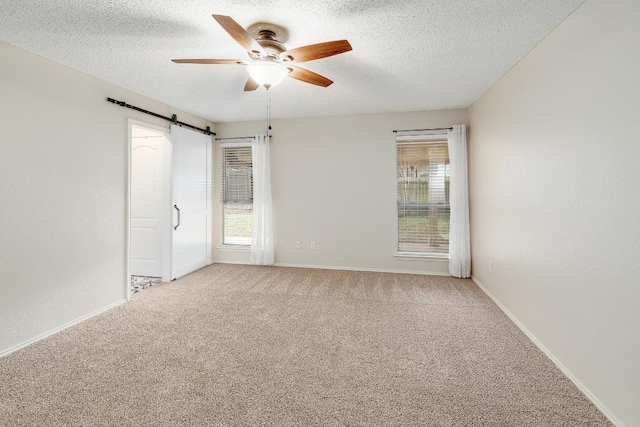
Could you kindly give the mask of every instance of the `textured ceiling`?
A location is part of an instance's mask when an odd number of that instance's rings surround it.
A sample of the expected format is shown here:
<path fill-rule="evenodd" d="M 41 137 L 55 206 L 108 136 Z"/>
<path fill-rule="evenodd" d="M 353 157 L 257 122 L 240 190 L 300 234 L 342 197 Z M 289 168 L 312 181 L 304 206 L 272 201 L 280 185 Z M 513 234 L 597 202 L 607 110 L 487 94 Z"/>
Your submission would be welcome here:
<path fill-rule="evenodd" d="M 334 85 L 323 88 L 288 78 L 271 90 L 273 118 L 280 118 L 468 107 L 583 1 L 579 0 L 342 0 L 305 1 L 295 0 L 181 0 L 32 0 L 28 1 L 0 0 L 0 40 L 215 122 L 253 120 L 266 118 L 266 92 L 263 87 L 254 92 L 242 91 L 247 77 L 244 65 L 196 65 L 171 63 L 172 58 L 247 58 L 246 52 L 213 20 L 212 14 L 229 15 L 245 28 L 256 22 L 265 21 L 285 27 L 289 35 L 287 48 L 345 38 L 350 41 L 354 51 L 300 65 L 334 80 Z"/>

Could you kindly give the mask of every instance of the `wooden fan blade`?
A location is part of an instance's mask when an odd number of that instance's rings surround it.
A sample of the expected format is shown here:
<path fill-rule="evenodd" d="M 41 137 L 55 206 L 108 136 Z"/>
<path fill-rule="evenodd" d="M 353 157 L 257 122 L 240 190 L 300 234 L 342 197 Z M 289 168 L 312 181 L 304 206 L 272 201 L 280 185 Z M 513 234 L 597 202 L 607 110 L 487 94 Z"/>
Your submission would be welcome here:
<path fill-rule="evenodd" d="M 333 81 L 327 78 L 309 70 L 299 67 L 288 65 L 284 65 L 290 70 L 291 70 L 288 76 L 301 81 L 312 84 L 324 87 L 331 85 Z"/>
<path fill-rule="evenodd" d="M 183 63 L 206 64 L 234 64 L 245 65 L 249 62 L 243 60 L 235 59 L 172 59 L 172 62 L 177 63 Z"/>
<path fill-rule="evenodd" d="M 250 77 L 249 77 L 245 85 L 244 90 L 245 91 L 252 91 L 256 90 L 259 86 L 260 85 L 256 82 Z"/>
<path fill-rule="evenodd" d="M 223 15 L 215 15 L 214 13 L 213 17 L 233 39 L 249 52 L 253 52 L 266 57 L 266 53 L 260 44 L 241 26 L 234 20 L 231 17 Z"/>
<path fill-rule="evenodd" d="M 332 41 L 295 48 L 284 52 L 279 57 L 286 61 L 287 59 L 292 63 L 297 63 L 314 60 L 339 54 L 353 50 L 350 44 L 347 40 L 335 40 L 337 41 Z"/>

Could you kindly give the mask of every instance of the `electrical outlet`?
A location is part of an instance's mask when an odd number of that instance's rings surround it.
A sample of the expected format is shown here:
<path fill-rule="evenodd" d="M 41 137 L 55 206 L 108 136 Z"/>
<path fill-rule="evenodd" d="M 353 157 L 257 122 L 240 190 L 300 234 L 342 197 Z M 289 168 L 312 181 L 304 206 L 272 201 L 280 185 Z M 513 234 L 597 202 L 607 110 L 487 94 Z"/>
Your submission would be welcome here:
<path fill-rule="evenodd" d="M 297 249 L 300 249 L 301 247 L 301 243 L 300 241 L 296 241 L 295 245 Z"/>
<path fill-rule="evenodd" d="M 489 261 L 489 271 L 492 272 L 493 272 L 493 262 L 491 261 Z"/>
<path fill-rule="evenodd" d="M 315 250 L 316 249 L 316 245 L 315 241 L 311 241 L 310 246 L 312 250 Z"/>

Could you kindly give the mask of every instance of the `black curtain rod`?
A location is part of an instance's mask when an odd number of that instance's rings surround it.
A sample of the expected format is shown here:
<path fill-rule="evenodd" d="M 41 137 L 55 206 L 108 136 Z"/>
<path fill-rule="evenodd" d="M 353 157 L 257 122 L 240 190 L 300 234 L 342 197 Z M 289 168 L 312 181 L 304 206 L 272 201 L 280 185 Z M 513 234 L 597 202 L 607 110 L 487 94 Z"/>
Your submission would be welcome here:
<path fill-rule="evenodd" d="M 108 96 L 107 101 L 112 103 L 144 113 L 150 115 L 169 121 L 175 124 L 193 129 L 201 132 L 207 135 L 216 135 L 216 133 L 211 131 L 209 125 L 204 129 L 182 122 L 177 120 L 177 115 L 173 114 L 171 118 L 137 107 L 127 103 L 123 101 L 119 101 L 109 97 Z"/>
<path fill-rule="evenodd" d="M 238 137 L 223 137 L 215 138 L 216 141 L 229 140 L 248 139 L 255 139 L 255 136 L 242 136 Z M 266 135 L 266 137 L 270 138 L 273 136 L 271 135 Z"/>
<path fill-rule="evenodd" d="M 242 136 L 240 137 L 230 137 L 222 138 L 224 137 L 216 138 L 214 139 L 218 141 L 225 140 L 229 140 L 248 139 L 255 139 L 255 136 Z"/>
<path fill-rule="evenodd" d="M 393 130 L 393 133 L 404 132 L 410 132 L 427 131 L 446 130 L 452 131 L 453 129 L 453 127 L 449 127 L 445 128 L 438 128 L 418 129 L 413 129 L 397 130 Z"/>

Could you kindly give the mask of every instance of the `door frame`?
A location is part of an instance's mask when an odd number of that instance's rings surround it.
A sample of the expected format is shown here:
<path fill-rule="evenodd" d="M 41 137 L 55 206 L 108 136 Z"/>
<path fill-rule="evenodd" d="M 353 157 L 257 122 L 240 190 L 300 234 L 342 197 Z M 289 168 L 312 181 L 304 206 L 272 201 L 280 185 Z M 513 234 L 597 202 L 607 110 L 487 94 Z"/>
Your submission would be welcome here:
<path fill-rule="evenodd" d="M 171 133 L 169 128 L 162 127 L 137 120 L 132 119 L 128 119 L 127 130 L 127 187 L 126 210 L 126 298 L 128 302 L 131 297 L 131 183 L 132 161 L 132 127 L 135 126 L 147 128 L 156 131 L 164 136 L 163 149 L 163 203 L 164 209 L 161 216 L 160 227 L 162 231 L 162 281 L 171 281 L 171 267 L 172 263 L 171 254 L 172 238 L 171 219 L 172 211 L 171 207 L 172 195 L 172 152 Z"/>

